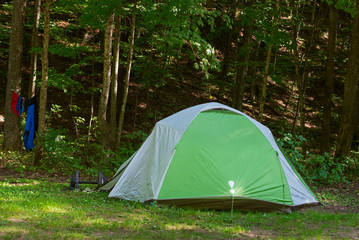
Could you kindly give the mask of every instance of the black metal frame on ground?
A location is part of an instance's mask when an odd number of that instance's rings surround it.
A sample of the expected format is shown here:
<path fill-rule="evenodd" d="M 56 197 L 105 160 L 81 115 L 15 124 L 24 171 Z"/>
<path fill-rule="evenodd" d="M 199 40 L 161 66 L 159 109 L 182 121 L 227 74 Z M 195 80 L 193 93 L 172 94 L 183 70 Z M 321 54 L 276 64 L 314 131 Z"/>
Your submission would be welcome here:
<path fill-rule="evenodd" d="M 72 189 L 77 189 L 79 188 L 79 184 L 97 184 L 99 188 L 102 185 L 107 183 L 108 182 L 108 178 L 105 176 L 103 176 L 102 172 L 100 172 L 98 173 L 98 177 L 97 181 L 80 181 L 79 175 L 79 171 L 75 171 L 71 178 L 70 187 Z"/>

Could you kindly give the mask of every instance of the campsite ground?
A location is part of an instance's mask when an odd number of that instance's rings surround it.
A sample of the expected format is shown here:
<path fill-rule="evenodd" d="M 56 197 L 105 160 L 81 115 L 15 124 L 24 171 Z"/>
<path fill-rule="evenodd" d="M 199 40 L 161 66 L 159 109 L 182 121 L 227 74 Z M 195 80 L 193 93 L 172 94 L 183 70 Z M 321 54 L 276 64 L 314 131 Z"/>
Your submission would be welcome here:
<path fill-rule="evenodd" d="M 108 192 L 93 191 L 93 186 L 82 186 L 80 191 L 69 191 L 68 177 L 53 175 L 31 171 L 20 172 L 0 167 L 0 233 L 0 239 L 119 239 L 123 238 L 140 239 L 148 238 L 169 239 L 315 239 L 359 239 L 359 183 L 355 183 L 332 186 L 311 186 L 323 205 L 299 210 L 291 214 L 271 212 L 244 212 L 216 211 L 183 209 L 145 205 L 137 203 L 107 198 Z"/>

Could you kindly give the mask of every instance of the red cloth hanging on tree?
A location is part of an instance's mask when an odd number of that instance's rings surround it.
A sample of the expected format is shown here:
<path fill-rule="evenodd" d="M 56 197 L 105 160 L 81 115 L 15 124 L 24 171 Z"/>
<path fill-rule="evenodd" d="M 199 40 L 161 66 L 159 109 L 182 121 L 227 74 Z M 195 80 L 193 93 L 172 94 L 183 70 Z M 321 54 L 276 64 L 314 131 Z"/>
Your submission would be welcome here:
<path fill-rule="evenodd" d="M 16 110 L 17 104 L 19 97 L 19 95 L 14 92 L 16 91 L 13 91 L 12 98 L 11 107 L 14 113 L 18 116 L 19 116 L 19 112 Z"/>

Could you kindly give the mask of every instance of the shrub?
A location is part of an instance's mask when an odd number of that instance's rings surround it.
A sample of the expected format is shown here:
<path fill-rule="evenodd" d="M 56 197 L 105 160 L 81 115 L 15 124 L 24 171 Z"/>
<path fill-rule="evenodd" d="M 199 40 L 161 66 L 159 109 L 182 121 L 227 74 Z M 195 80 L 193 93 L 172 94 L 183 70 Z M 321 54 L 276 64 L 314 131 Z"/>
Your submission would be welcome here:
<path fill-rule="evenodd" d="M 123 136 L 123 141 L 120 148 L 115 152 L 105 149 L 98 143 L 87 143 L 85 139 L 72 139 L 66 136 L 66 131 L 62 129 L 48 129 L 41 137 L 44 153 L 44 159 L 42 163 L 43 170 L 52 171 L 59 171 L 70 175 L 73 171 L 78 170 L 82 172 L 82 174 L 96 176 L 98 171 L 102 171 L 105 176 L 112 176 L 122 164 L 136 151 L 147 135 L 140 131 L 133 132 Z"/>
<path fill-rule="evenodd" d="M 283 138 L 279 140 L 279 145 L 283 147 L 286 154 L 290 162 L 307 182 L 311 183 L 328 184 L 343 182 L 348 182 L 347 176 L 350 171 L 351 164 L 349 164 L 350 160 L 347 158 L 339 158 L 335 159 L 333 156 L 328 153 L 321 155 L 311 153 L 307 152 L 306 155 L 307 155 L 305 160 L 301 148 L 303 144 L 306 140 L 303 136 L 299 135 L 284 134 Z"/>
<path fill-rule="evenodd" d="M 44 158 L 42 162 L 42 167 L 49 171 L 61 170 L 67 172 L 72 170 L 70 169 L 82 169 L 81 161 L 78 157 L 77 153 L 80 152 L 79 146 L 74 142 L 69 139 L 66 135 L 66 131 L 63 129 L 56 129 L 50 128 L 41 135 L 40 137 L 42 144 L 44 154 Z"/>

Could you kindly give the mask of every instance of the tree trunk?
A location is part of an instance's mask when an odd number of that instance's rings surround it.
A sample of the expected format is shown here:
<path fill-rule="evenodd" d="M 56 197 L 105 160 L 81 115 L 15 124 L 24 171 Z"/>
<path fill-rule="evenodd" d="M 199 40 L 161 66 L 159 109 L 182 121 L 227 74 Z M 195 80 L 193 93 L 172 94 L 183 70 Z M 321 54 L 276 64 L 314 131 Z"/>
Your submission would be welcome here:
<path fill-rule="evenodd" d="M 92 128 L 92 124 L 94 116 L 94 96 L 95 94 L 93 90 L 91 90 L 90 108 L 90 116 L 88 129 L 87 138 L 87 144 L 89 144 L 90 140 L 91 132 Z M 94 88 L 95 84 L 94 75 L 95 77 L 95 53 L 93 53 L 92 62 L 92 72 L 91 83 L 91 87 Z"/>
<path fill-rule="evenodd" d="M 233 27 L 231 28 L 229 32 L 227 37 L 227 41 L 224 45 L 223 54 L 222 69 L 219 75 L 218 84 L 219 89 L 218 90 L 218 100 L 223 102 L 226 86 L 229 81 L 228 80 L 228 76 L 230 64 L 232 47 L 233 38 L 234 32 Z M 230 6 L 228 10 L 230 20 L 235 18 L 235 8 Z"/>
<path fill-rule="evenodd" d="M 291 132 L 293 134 L 294 134 L 296 123 L 299 115 L 300 118 L 301 134 L 304 135 L 305 125 L 305 120 L 304 103 L 306 88 L 306 83 L 308 78 L 311 73 L 311 65 L 309 65 L 308 59 L 312 59 L 311 54 L 313 50 L 314 46 L 314 41 L 316 30 L 318 27 L 319 17 L 315 18 L 316 4 L 315 0 L 312 9 L 311 27 L 310 32 L 310 38 L 306 45 L 305 50 L 301 57 L 302 60 L 300 65 L 302 65 L 302 76 L 301 81 L 298 86 L 298 91 L 299 97 L 296 111 Z M 306 152 L 305 149 L 305 145 L 304 143 L 302 150 L 304 157 Z"/>
<path fill-rule="evenodd" d="M 262 89 L 260 98 L 259 103 L 259 108 L 258 121 L 262 121 L 263 117 L 264 107 L 266 99 L 266 92 L 269 74 L 269 69 L 271 57 L 271 54 L 273 43 L 270 43 L 268 47 L 267 55 L 266 60 L 264 74 L 262 85 Z M 273 38 L 273 31 L 271 34 L 271 41 Z"/>
<path fill-rule="evenodd" d="M 233 105 L 238 110 L 242 111 L 243 103 L 243 97 L 246 83 L 248 68 L 249 61 L 251 50 L 251 38 L 252 34 L 251 26 L 247 26 L 244 32 L 243 41 L 242 47 L 244 50 L 243 56 L 240 57 L 241 60 L 237 69 L 237 73 L 235 79 L 235 89 Z"/>
<path fill-rule="evenodd" d="M 257 72 L 258 58 L 261 42 L 258 42 L 257 45 L 254 56 L 253 61 L 253 63 L 249 71 L 249 73 L 251 77 L 251 81 L 250 96 L 250 100 L 252 105 L 255 105 L 255 100 L 257 100 L 257 96 L 256 92 L 257 86 Z M 254 111 L 253 114 L 254 116 Z"/>
<path fill-rule="evenodd" d="M 333 3 L 330 7 L 329 22 L 328 39 L 327 60 L 326 79 L 324 88 L 323 109 L 322 123 L 321 136 L 321 153 L 330 152 L 330 146 L 331 124 L 331 113 L 332 99 L 333 89 L 334 67 L 334 59 L 336 44 L 336 38 L 337 20 L 338 12 Z"/>
<path fill-rule="evenodd" d="M 354 147 L 356 146 L 357 148 L 359 145 L 359 108 L 356 108 L 355 117 L 355 121 L 356 123 L 354 125 L 354 132 L 353 140 L 354 142 L 355 140 L 356 144 Z M 357 106 L 359 106 L 359 89 L 358 87 L 357 98 Z"/>
<path fill-rule="evenodd" d="M 124 121 L 125 111 L 127 100 L 129 84 L 131 69 L 133 54 L 134 46 L 135 30 L 136 10 L 137 6 L 137 2 L 135 2 L 133 9 L 131 23 L 132 21 L 131 27 L 130 46 L 128 54 L 127 62 L 126 71 L 124 82 L 123 95 L 120 111 L 119 116 L 119 120 L 117 132 L 117 139 L 116 146 L 119 147 L 121 139 L 121 137 L 123 126 Z"/>
<path fill-rule="evenodd" d="M 14 113 L 11 108 L 12 96 L 13 91 L 19 93 L 21 89 L 22 63 L 23 40 L 24 26 L 26 11 L 25 12 L 27 0 L 13 0 L 13 7 L 10 38 L 9 48 L 8 71 L 8 75 L 6 91 L 5 107 L 4 111 L 5 115 L 4 132 L 4 140 L 3 149 L 8 151 L 15 150 L 20 150 L 22 145 L 20 138 L 20 124 L 19 119 Z"/>
<path fill-rule="evenodd" d="M 293 134 L 295 126 L 298 114 L 299 114 L 300 122 L 300 133 L 304 138 L 305 132 L 305 114 L 304 110 L 305 92 L 306 85 L 305 84 L 305 78 L 301 77 L 300 70 L 299 58 L 297 41 L 299 31 L 297 21 L 294 19 L 297 19 L 298 14 L 297 12 L 296 16 L 292 16 L 292 23 L 291 21 L 292 29 L 292 40 L 294 45 L 293 50 L 293 55 L 295 71 L 295 79 L 297 84 L 299 97 L 298 102 L 296 117 L 295 117 L 293 125 L 292 132 Z M 302 153 L 304 157 L 306 154 L 306 144 L 304 141 L 302 147 Z M 297 7 L 294 0 L 292 2 L 292 7 L 293 9 L 297 9 Z"/>
<path fill-rule="evenodd" d="M 274 39 L 274 31 L 276 30 L 275 26 L 272 27 L 270 38 L 270 42 L 268 46 L 268 48 L 265 66 L 264 75 L 263 79 L 262 88 L 259 104 L 259 109 L 258 120 L 261 121 L 263 120 L 263 115 L 267 92 L 267 86 L 269 75 L 269 70 L 271 59 L 271 55 Z M 278 12 L 279 2 L 280 1 L 276 0 L 275 7 L 275 12 Z M 273 17 L 273 25 L 276 25 L 276 17 Z"/>
<path fill-rule="evenodd" d="M 228 77 L 229 66 L 230 54 L 230 49 L 231 47 L 229 43 L 231 43 L 231 40 L 228 40 L 228 42 L 223 53 L 222 69 L 219 75 L 218 84 L 219 89 L 218 92 L 218 99 L 219 101 L 223 101 L 224 98 L 224 94 Z M 230 36 L 227 37 L 230 38 Z"/>
<path fill-rule="evenodd" d="M 50 8 L 51 0 L 45 0 L 44 19 L 44 33 L 42 57 L 42 69 L 41 88 L 40 92 L 39 111 L 39 122 L 38 131 L 40 135 L 44 133 L 45 129 L 46 106 L 47 100 L 48 73 L 48 64 L 49 66 L 48 57 L 48 52 L 50 32 Z M 39 138 L 35 141 L 37 142 L 37 146 L 35 150 L 35 157 L 34 166 L 40 166 L 42 158 L 42 151 L 41 142 Z"/>
<path fill-rule="evenodd" d="M 37 48 L 38 46 L 38 30 L 40 17 L 41 9 L 41 0 L 35 0 L 34 7 L 34 20 L 32 29 L 31 42 L 31 47 L 33 48 Z M 30 72 L 29 88 L 28 93 L 28 97 L 30 98 L 34 96 L 35 94 L 36 82 L 37 62 L 37 55 L 38 54 L 33 51 L 31 52 L 30 63 L 31 67 Z"/>
<path fill-rule="evenodd" d="M 111 14 L 107 20 L 105 32 L 104 45 L 104 60 L 103 81 L 102 90 L 100 98 L 98 118 L 99 127 L 101 139 L 101 142 L 104 148 L 109 148 L 110 143 L 109 126 L 107 120 L 107 109 L 108 105 L 109 95 L 111 80 L 111 72 L 112 42 L 113 28 L 114 14 Z"/>
<path fill-rule="evenodd" d="M 114 53 L 112 70 L 111 81 L 111 109 L 110 113 L 111 145 L 111 149 L 115 151 L 116 145 L 116 136 L 117 130 L 116 132 L 117 124 L 117 109 L 118 87 L 118 83 L 119 63 L 120 43 L 121 31 L 120 26 L 121 28 L 121 16 L 116 14 L 115 21 L 114 43 L 113 49 L 114 47 L 113 53 Z"/>
<path fill-rule="evenodd" d="M 345 79 L 344 93 L 343 110 L 341 118 L 340 126 L 336 151 L 335 157 L 347 156 L 350 152 L 352 142 L 353 138 L 354 125 L 357 124 L 355 117 L 356 108 L 358 107 L 357 105 L 358 83 L 359 83 L 358 79 L 359 70 L 358 72 L 359 62 L 359 14 L 357 13 L 354 18 L 349 56 Z M 359 0 L 356 0 L 356 6 L 359 11 Z"/>

